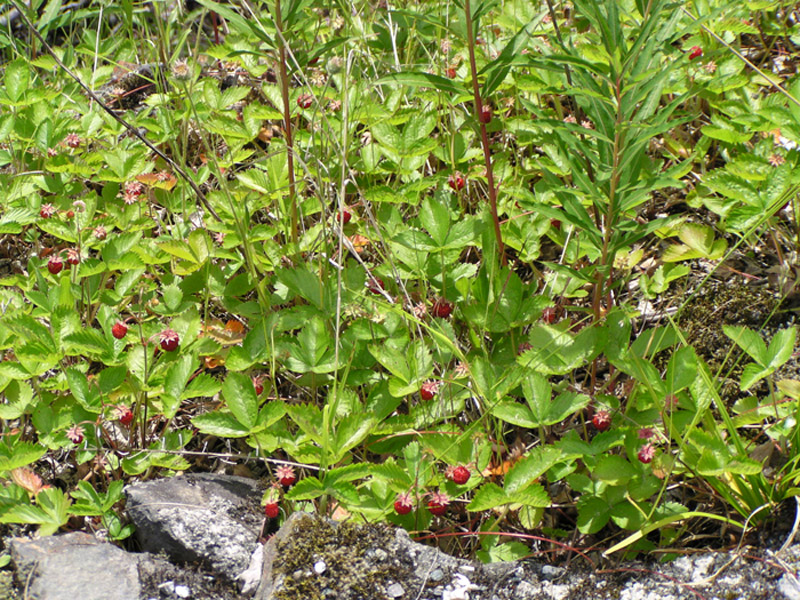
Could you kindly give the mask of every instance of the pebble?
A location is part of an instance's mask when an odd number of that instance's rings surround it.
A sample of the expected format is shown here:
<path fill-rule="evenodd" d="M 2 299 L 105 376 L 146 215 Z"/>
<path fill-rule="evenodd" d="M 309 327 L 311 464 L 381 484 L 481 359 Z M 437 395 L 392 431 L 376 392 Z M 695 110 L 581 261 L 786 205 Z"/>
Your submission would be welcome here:
<path fill-rule="evenodd" d="M 192 595 L 189 587 L 184 585 L 178 585 L 174 587 L 174 592 L 178 597 L 183 598 L 188 598 Z"/>
<path fill-rule="evenodd" d="M 402 585 L 398 583 L 392 583 L 387 589 L 387 594 L 393 598 L 397 598 L 402 596 L 406 593 Z"/>
<path fill-rule="evenodd" d="M 325 562 L 320 560 L 315 563 L 313 567 L 315 573 L 319 575 L 323 574 L 326 570 L 327 566 L 326 566 Z"/>
<path fill-rule="evenodd" d="M 442 570 L 438 568 L 433 570 L 430 574 L 430 579 L 435 582 L 439 582 L 440 581 L 444 578 L 444 574 Z"/>
<path fill-rule="evenodd" d="M 541 574 L 544 579 L 552 580 L 557 578 L 563 575 L 566 569 L 560 567 L 556 567 L 549 565 L 544 565 L 541 569 Z"/>

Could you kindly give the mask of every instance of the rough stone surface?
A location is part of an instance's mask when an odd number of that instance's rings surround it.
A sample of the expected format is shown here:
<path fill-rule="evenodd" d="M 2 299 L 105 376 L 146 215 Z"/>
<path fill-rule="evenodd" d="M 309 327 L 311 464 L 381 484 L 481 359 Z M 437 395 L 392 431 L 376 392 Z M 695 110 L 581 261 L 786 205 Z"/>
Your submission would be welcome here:
<path fill-rule="evenodd" d="M 141 588 L 138 574 L 139 557 L 110 544 L 101 542 L 90 535 L 76 532 L 64 535 L 35 539 L 14 539 L 11 543 L 11 557 L 17 572 L 17 577 L 27 591 L 25 598 L 37 600 L 139 600 Z"/>
<path fill-rule="evenodd" d="M 257 600 L 298 600 L 306 598 L 364 599 L 467 600 L 565 600 L 573 598 L 604 600 L 677 600 L 687 598 L 715 600 L 794 600 L 798 598 L 797 572 L 800 565 L 800 546 L 793 546 L 782 552 L 744 550 L 739 553 L 703 553 L 678 559 L 670 563 L 640 562 L 627 563 L 619 567 L 593 570 L 586 567 L 557 568 L 532 561 L 487 565 L 454 558 L 435 549 L 411 541 L 406 532 L 373 525 L 338 524 L 306 514 L 294 514 L 267 544 L 261 585 L 256 593 Z M 327 565 L 323 573 L 315 571 L 314 566 L 322 561 Z"/>
<path fill-rule="evenodd" d="M 251 556 L 257 544 L 262 522 L 259 508 L 260 492 L 256 481 L 240 477 L 210 474 L 188 474 L 170 479 L 134 484 L 125 488 L 128 513 L 136 526 L 136 537 L 143 550 L 155 553 L 164 551 L 172 560 L 191 563 L 202 562 L 219 574 L 233 580 L 248 567 Z"/>

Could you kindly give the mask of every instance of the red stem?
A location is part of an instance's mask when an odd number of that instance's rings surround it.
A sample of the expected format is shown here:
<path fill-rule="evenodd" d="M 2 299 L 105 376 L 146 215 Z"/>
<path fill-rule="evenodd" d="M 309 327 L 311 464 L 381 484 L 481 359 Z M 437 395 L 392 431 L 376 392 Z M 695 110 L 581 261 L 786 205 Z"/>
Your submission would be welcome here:
<path fill-rule="evenodd" d="M 281 89 L 284 112 L 284 131 L 286 138 L 289 185 L 289 191 L 291 211 L 291 241 L 297 244 L 298 226 L 298 219 L 295 195 L 294 154 L 293 145 L 291 115 L 289 99 L 289 84 L 286 65 L 287 64 L 285 43 L 281 13 L 280 0 L 275 1 L 275 19 L 279 48 Z"/>
<path fill-rule="evenodd" d="M 497 207 L 497 188 L 494 181 L 490 147 L 485 123 L 481 119 L 483 105 L 478 84 L 476 63 L 475 59 L 473 27 L 470 0 L 465 0 L 464 5 L 471 76 L 472 80 L 475 110 L 475 116 L 479 124 L 487 176 L 489 201 L 498 248 L 502 266 L 507 265 L 507 259 L 501 233 Z"/>

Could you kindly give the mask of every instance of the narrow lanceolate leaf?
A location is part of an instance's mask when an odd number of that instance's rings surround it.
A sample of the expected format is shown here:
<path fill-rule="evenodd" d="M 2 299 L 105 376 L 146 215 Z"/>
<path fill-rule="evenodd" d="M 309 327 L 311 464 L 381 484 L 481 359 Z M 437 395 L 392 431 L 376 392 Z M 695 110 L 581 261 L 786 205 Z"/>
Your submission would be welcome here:
<path fill-rule="evenodd" d="M 413 87 L 429 87 L 443 92 L 455 94 L 468 94 L 467 90 L 462 86 L 455 83 L 451 80 L 441 76 L 422 72 L 402 72 L 400 73 L 392 74 L 379 79 L 375 83 L 376 85 L 389 84 L 396 84 L 405 85 Z"/>

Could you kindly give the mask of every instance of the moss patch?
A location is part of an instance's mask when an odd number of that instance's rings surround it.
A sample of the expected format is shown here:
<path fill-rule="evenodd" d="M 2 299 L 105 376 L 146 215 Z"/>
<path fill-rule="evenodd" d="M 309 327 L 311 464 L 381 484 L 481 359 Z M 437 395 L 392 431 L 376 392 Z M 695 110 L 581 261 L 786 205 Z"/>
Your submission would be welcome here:
<path fill-rule="evenodd" d="M 291 534 L 277 544 L 278 559 L 274 566 L 274 574 L 283 579 L 274 596 L 276 600 L 295 600 L 299 598 L 314 600 L 325 598 L 349 599 L 382 597 L 387 586 L 408 577 L 412 571 L 410 561 L 396 550 L 395 536 L 387 526 L 368 524 L 338 523 L 315 517 L 298 520 Z"/>

